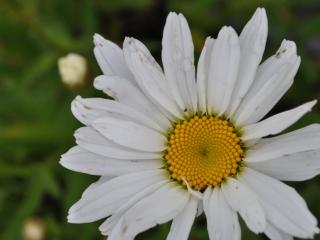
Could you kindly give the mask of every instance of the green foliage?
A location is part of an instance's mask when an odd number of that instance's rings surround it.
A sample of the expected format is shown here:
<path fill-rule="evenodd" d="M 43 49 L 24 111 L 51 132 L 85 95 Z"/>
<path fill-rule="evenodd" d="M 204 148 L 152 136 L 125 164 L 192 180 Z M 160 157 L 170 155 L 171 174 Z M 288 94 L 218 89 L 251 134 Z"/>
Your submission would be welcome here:
<path fill-rule="evenodd" d="M 91 79 L 100 73 L 92 53 L 92 35 L 97 32 L 120 44 L 126 34 L 143 40 L 159 60 L 162 30 L 166 15 L 170 11 L 178 11 L 185 14 L 191 26 L 195 43 L 196 54 L 198 57 L 206 35 L 215 36 L 222 25 L 234 25 L 238 32 L 258 6 L 266 6 L 269 19 L 269 38 L 265 58 L 275 51 L 284 37 L 297 42 L 299 53 L 302 57 L 302 63 L 295 84 L 272 112 L 277 112 L 291 108 L 308 100 L 320 98 L 320 66 L 319 4 L 317 0 L 305 1 L 273 0 L 261 1 L 235 0 L 231 1 L 215 0 L 182 1 L 182 0 L 163 1 L 141 0 L 84 0 L 74 1 L 52 0 L 2 0 L 0 4 L 0 163 L 0 239 L 9 240 L 21 239 L 22 225 L 28 218 L 35 217 L 42 219 L 46 227 L 46 239 L 52 240 L 71 239 L 89 240 L 102 239 L 97 228 L 99 223 L 77 225 L 67 224 L 66 217 L 68 209 L 80 196 L 83 190 L 97 178 L 64 170 L 58 163 L 61 154 L 74 145 L 73 131 L 81 125 L 71 116 L 70 103 L 76 95 L 96 97 L 99 93 L 94 90 L 90 83 L 80 90 L 70 90 L 63 85 L 57 70 L 57 59 L 69 52 L 78 52 L 88 59 Z M 303 183 L 294 184 L 306 200 L 313 213 L 320 219 L 319 178 Z M 190 238 L 192 240 L 208 240 L 205 217 L 201 216 L 195 223 Z M 164 239 L 169 229 L 169 225 L 165 224 L 140 235 L 137 239 Z M 319 103 L 315 111 L 300 121 L 294 128 L 320 121 Z M 243 239 L 265 239 L 264 236 L 256 236 L 243 227 Z"/>

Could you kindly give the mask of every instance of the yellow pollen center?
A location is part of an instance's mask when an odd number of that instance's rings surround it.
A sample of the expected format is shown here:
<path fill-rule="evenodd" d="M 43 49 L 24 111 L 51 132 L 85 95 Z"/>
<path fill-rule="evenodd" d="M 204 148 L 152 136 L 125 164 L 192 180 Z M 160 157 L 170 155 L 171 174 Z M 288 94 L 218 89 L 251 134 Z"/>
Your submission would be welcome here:
<path fill-rule="evenodd" d="M 219 185 L 222 181 L 228 177 L 236 174 L 239 170 L 244 152 L 241 146 L 241 142 L 239 137 L 235 130 L 228 121 L 212 116 L 195 116 L 188 120 L 184 120 L 176 125 L 174 129 L 168 136 L 168 147 L 165 156 L 166 165 L 172 179 L 173 179 L 183 184 L 185 180 L 194 190 L 203 190 L 209 186 L 213 187 Z"/>

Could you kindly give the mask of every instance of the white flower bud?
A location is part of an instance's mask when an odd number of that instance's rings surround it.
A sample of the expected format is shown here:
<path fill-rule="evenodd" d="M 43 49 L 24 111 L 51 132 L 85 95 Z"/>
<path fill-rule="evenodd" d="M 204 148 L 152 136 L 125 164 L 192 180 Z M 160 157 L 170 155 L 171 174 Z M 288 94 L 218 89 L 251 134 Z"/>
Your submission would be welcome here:
<path fill-rule="evenodd" d="M 40 219 L 36 218 L 30 218 L 24 223 L 22 231 L 22 239 L 25 240 L 43 240 L 45 236 L 45 228 L 44 224 Z"/>
<path fill-rule="evenodd" d="M 58 60 L 58 64 L 59 72 L 61 76 L 62 80 L 63 83 L 72 88 L 81 86 L 85 83 L 88 69 L 87 68 L 87 60 L 82 56 L 78 54 L 74 53 L 70 53 L 64 57 L 59 58 Z"/>

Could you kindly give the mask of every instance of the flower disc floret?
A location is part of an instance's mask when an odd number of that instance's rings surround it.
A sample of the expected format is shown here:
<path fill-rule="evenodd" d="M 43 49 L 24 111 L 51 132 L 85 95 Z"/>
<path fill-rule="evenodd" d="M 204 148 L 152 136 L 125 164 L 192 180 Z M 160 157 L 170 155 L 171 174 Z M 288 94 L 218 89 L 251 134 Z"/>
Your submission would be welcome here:
<path fill-rule="evenodd" d="M 244 151 L 239 136 L 234 128 L 229 121 L 217 117 L 203 115 L 205 116 L 195 116 L 189 119 L 180 122 L 176 124 L 174 130 L 168 135 L 168 146 L 165 158 L 167 168 L 172 178 L 182 183 L 187 182 L 194 190 L 203 190 L 209 186 L 213 187 L 218 185 L 225 179 L 230 176 L 237 174 L 240 168 Z"/>

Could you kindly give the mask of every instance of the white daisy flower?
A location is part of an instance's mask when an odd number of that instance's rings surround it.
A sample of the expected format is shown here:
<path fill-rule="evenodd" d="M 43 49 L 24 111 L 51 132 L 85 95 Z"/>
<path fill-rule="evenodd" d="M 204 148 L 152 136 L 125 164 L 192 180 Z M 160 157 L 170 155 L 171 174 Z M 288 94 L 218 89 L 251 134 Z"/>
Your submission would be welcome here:
<path fill-rule="evenodd" d="M 296 53 L 295 42 L 284 40 L 276 53 L 260 65 L 267 37 L 267 17 L 264 9 L 259 8 L 244 28 L 239 37 L 232 27 L 223 27 L 215 40 L 208 36 L 201 54 L 196 71 L 194 65 L 194 50 L 191 34 L 186 20 L 182 14 L 170 13 L 166 21 L 162 43 L 162 56 L 163 68 L 156 62 L 146 47 L 136 39 L 126 37 L 122 49 L 98 35 L 94 36 L 94 53 L 104 74 L 95 79 L 94 86 L 112 96 L 114 100 L 95 98 L 84 99 L 78 96 L 72 103 L 72 111 L 76 118 L 86 126 L 77 130 L 75 136 L 77 145 L 62 156 L 61 164 L 70 170 L 101 176 L 97 182 L 89 186 L 79 201 L 70 208 L 68 221 L 72 223 L 85 223 L 107 218 L 100 227 L 102 234 L 109 236 L 107 240 L 125 240 L 134 239 L 136 235 L 159 224 L 173 220 L 167 240 L 187 240 L 194 219 L 203 212 L 206 216 L 209 236 L 212 240 L 235 240 L 241 238 L 238 214 L 242 218 L 250 230 L 256 233 L 264 233 L 272 240 L 290 239 L 294 236 L 302 238 L 311 238 L 319 231 L 316 218 L 310 213 L 305 202 L 294 189 L 280 181 L 300 181 L 312 178 L 320 173 L 320 125 L 314 124 L 295 131 L 272 137 L 266 137 L 280 133 L 299 119 L 315 105 L 316 101 L 309 102 L 295 108 L 264 119 L 267 113 L 271 110 L 292 84 L 300 63 L 300 58 Z"/>

